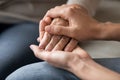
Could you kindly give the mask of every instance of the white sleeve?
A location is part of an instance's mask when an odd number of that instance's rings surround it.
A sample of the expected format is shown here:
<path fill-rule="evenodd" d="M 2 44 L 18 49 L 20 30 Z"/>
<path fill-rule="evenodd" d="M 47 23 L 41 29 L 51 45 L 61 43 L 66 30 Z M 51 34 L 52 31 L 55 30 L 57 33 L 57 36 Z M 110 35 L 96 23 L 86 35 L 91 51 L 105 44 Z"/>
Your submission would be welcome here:
<path fill-rule="evenodd" d="M 90 15 L 94 16 L 96 12 L 96 10 L 101 0 L 68 0 L 67 4 L 78 4 L 82 6 L 87 9 Z"/>

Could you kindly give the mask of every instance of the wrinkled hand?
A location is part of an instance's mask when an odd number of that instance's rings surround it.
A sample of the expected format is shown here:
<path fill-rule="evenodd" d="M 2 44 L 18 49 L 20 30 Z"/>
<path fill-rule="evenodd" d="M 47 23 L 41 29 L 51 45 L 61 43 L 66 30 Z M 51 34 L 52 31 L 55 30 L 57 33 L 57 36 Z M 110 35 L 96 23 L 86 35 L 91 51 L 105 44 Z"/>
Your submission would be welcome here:
<path fill-rule="evenodd" d="M 82 63 L 86 60 L 91 59 L 91 57 L 83 50 L 79 47 L 76 47 L 72 52 L 58 51 L 46 51 L 42 49 L 39 49 L 39 47 L 35 45 L 31 45 L 30 47 L 33 51 L 36 57 L 40 59 L 44 60 L 51 64 L 55 66 L 63 69 L 70 70 L 71 66 L 74 64 L 81 63 L 81 67 L 82 66 L 84 65 Z"/>
<path fill-rule="evenodd" d="M 45 31 L 49 32 L 49 33 L 58 35 L 62 35 L 66 36 L 71 37 L 79 41 L 90 40 L 92 40 L 97 39 L 98 35 L 102 34 L 101 33 L 101 30 L 98 24 L 100 24 L 99 22 L 94 19 L 89 15 L 88 14 L 86 10 L 87 9 L 85 9 L 79 5 L 75 5 L 77 4 L 73 5 L 66 5 L 58 6 L 52 9 L 47 12 L 44 18 L 48 17 L 52 19 L 60 17 L 60 18 L 64 19 L 69 22 L 69 25 L 67 26 L 59 25 L 61 26 L 55 25 L 50 25 L 45 28 Z"/>
<path fill-rule="evenodd" d="M 52 51 L 59 50 L 72 51 L 77 45 L 78 41 L 76 41 L 75 39 L 67 38 L 69 37 L 55 35 L 49 34 L 49 33 L 44 31 L 46 25 L 54 25 L 61 26 L 59 25 L 63 26 L 67 26 L 68 24 L 68 22 L 62 19 L 58 18 L 57 18 L 52 21 L 48 16 L 47 18 L 41 21 L 40 24 L 40 36 L 39 40 L 40 38 L 40 43 L 39 47 L 42 49 L 48 50 L 49 51 L 54 50 Z"/>

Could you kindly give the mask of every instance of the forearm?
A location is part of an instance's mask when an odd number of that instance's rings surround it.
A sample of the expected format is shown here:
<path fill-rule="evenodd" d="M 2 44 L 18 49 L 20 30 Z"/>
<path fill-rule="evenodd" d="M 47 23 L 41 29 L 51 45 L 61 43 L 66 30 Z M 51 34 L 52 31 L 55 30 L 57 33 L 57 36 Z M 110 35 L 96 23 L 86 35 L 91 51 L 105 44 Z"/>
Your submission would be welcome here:
<path fill-rule="evenodd" d="M 119 80 L 120 78 L 120 74 L 110 70 L 98 64 L 92 60 L 83 60 L 82 66 L 80 62 L 80 65 L 78 62 L 77 64 L 73 63 L 72 66 L 71 72 L 75 74 L 75 75 L 81 79 L 86 80 Z"/>
<path fill-rule="evenodd" d="M 98 39 L 105 40 L 109 40 L 120 41 L 120 23 L 115 23 L 108 22 L 104 23 L 101 23 L 100 25 L 101 29 L 101 33 L 98 37 Z"/>
<path fill-rule="evenodd" d="M 99 4 L 101 0 L 68 0 L 67 4 L 78 4 L 82 6 L 87 9 L 89 14 L 93 16 L 95 15 L 96 9 L 97 9 Z"/>

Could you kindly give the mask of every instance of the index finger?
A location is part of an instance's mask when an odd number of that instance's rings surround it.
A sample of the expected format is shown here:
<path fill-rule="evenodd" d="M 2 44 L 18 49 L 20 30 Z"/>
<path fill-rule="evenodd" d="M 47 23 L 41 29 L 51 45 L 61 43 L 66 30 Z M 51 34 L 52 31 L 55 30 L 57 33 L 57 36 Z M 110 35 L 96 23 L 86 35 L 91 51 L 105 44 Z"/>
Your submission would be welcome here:
<path fill-rule="evenodd" d="M 45 31 L 45 26 L 50 25 L 52 20 L 48 17 L 44 18 L 46 19 L 40 21 L 39 27 L 39 31 L 40 41 L 41 41 L 44 35 Z"/>

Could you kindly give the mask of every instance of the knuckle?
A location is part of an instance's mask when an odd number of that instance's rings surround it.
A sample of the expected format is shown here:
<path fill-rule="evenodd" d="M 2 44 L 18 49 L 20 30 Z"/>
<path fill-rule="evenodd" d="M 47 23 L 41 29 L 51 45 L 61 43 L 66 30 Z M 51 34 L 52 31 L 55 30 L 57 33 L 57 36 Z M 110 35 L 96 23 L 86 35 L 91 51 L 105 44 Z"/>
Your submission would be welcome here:
<path fill-rule="evenodd" d="M 55 9 L 59 8 L 61 6 L 56 6 Z"/>
<path fill-rule="evenodd" d="M 70 34 L 72 38 L 75 38 L 77 34 L 77 32 L 78 32 L 80 31 L 76 28 L 74 28 L 72 29 Z"/>
<path fill-rule="evenodd" d="M 74 8 L 73 7 L 69 7 L 68 9 L 67 7 L 66 13 L 67 11 L 67 15 L 71 16 L 73 14 L 74 10 Z"/>
<path fill-rule="evenodd" d="M 46 30 L 49 34 L 50 33 L 53 31 L 53 27 L 51 26 L 46 26 L 45 28 L 45 32 Z"/>
<path fill-rule="evenodd" d="M 57 41 L 62 37 L 60 36 L 54 35 L 53 40 L 53 41 Z"/>
<path fill-rule="evenodd" d="M 69 39 L 69 38 L 65 36 L 62 37 L 63 41 L 65 41 Z"/>
<path fill-rule="evenodd" d="M 65 4 L 62 5 L 63 7 L 67 5 Z"/>
<path fill-rule="evenodd" d="M 61 32 L 61 28 L 60 27 L 56 28 L 55 26 L 54 31 L 56 31 L 57 34 L 60 34 Z"/>
<path fill-rule="evenodd" d="M 53 8 L 52 8 L 48 10 L 46 14 L 48 14 L 55 9 Z"/>

